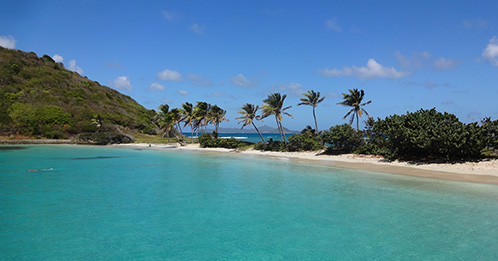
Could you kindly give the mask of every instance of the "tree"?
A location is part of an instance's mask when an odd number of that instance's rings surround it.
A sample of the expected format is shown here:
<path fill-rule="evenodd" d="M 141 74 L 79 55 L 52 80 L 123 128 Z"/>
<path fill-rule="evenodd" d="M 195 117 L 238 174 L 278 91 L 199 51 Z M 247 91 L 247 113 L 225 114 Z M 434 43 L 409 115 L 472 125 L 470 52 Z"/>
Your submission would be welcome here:
<path fill-rule="evenodd" d="M 349 89 L 349 94 L 347 94 L 343 93 L 343 101 L 336 104 L 351 107 L 353 108 L 345 115 L 343 119 L 346 119 L 351 113 L 351 119 L 350 117 L 349 125 L 351 126 L 354 120 L 354 119 L 356 115 L 357 123 L 357 131 L 359 131 L 359 119 L 362 115 L 364 112 L 369 118 L 370 116 L 367 111 L 361 108 L 361 107 L 371 103 L 373 101 L 367 101 L 369 102 L 362 103 L 362 101 L 364 97 L 364 91 L 362 90 L 358 91 L 358 89 L 352 89 L 354 90 Z"/>
<path fill-rule="evenodd" d="M 251 124 L 255 129 L 261 138 L 264 144 L 266 142 L 265 141 L 262 135 L 259 130 L 254 123 L 254 119 L 259 120 L 261 121 L 261 117 L 257 116 L 257 112 L 260 106 L 247 103 L 242 106 L 242 110 L 239 110 L 238 113 L 242 115 L 242 116 L 235 118 L 237 119 L 241 119 L 241 121 L 237 124 L 243 123 L 242 127 L 240 128 L 242 129 L 246 126 Z"/>
<path fill-rule="evenodd" d="M 201 130 L 203 125 L 205 127 L 203 133 L 206 133 L 207 126 L 210 121 L 209 117 L 209 113 L 211 106 L 211 105 L 205 102 L 199 102 L 199 100 L 194 108 L 194 114 L 193 112 L 194 118 L 194 128 L 197 129 L 201 128 Z"/>
<path fill-rule="evenodd" d="M 265 118 L 271 115 L 275 115 L 277 125 L 281 139 L 287 146 L 287 141 L 285 136 L 285 132 L 281 123 L 282 119 L 282 114 L 286 115 L 292 118 L 294 117 L 285 111 L 293 106 L 289 106 L 284 108 L 283 105 L 287 95 L 284 94 L 283 96 L 279 93 L 271 93 L 263 102 L 265 103 L 261 106 L 263 110 L 261 118 Z"/>
<path fill-rule="evenodd" d="M 214 125 L 215 127 L 215 131 L 216 135 L 218 133 L 219 125 L 222 121 L 228 121 L 225 116 L 227 111 L 222 109 L 216 105 L 213 106 L 212 105 L 209 111 L 209 115 L 210 123 L 211 121 Z"/>
<path fill-rule="evenodd" d="M 166 104 L 158 106 L 160 111 L 157 114 L 158 124 L 159 122 L 159 127 L 165 131 L 162 136 L 163 136 L 167 135 L 168 143 L 169 141 L 169 133 L 172 127 L 173 123 L 172 119 L 169 113 L 169 105 Z"/>
<path fill-rule="evenodd" d="M 308 105 L 313 107 L 313 115 L 315 123 L 315 133 L 317 134 L 319 133 L 318 128 L 317 121 L 315 113 L 315 108 L 319 105 L 317 104 L 321 102 L 326 98 L 324 97 L 320 98 L 320 92 L 316 92 L 312 90 L 306 93 L 302 94 L 306 97 L 300 99 L 301 101 L 298 105 L 298 106 L 303 105 Z"/>
<path fill-rule="evenodd" d="M 183 117 L 181 120 L 186 123 L 185 124 L 184 127 L 188 126 L 186 125 L 190 126 L 191 130 L 191 143 L 193 143 L 193 128 L 192 124 L 194 120 L 194 109 L 192 104 L 187 102 L 186 101 L 183 105 L 182 103 L 182 113 Z"/>

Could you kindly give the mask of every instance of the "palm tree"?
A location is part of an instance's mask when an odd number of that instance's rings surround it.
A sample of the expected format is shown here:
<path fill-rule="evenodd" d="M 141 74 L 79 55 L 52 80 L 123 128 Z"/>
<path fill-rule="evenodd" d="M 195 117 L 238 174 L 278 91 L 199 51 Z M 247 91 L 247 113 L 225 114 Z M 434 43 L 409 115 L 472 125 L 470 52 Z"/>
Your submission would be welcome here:
<path fill-rule="evenodd" d="M 265 118 L 271 115 L 275 115 L 276 122 L 278 127 L 281 139 L 287 146 L 287 141 L 285 136 L 285 132 L 281 123 L 282 119 L 282 114 L 289 116 L 293 119 L 293 116 L 285 111 L 293 106 L 283 107 L 284 100 L 286 99 L 287 95 L 284 94 L 283 96 L 279 93 L 272 93 L 262 102 L 266 103 L 262 105 L 262 110 L 263 110 L 262 114 L 261 119 Z"/>
<path fill-rule="evenodd" d="M 160 112 L 157 113 L 157 119 L 160 128 L 165 130 L 165 131 L 162 136 L 163 138 L 166 134 L 169 143 L 169 134 L 171 129 L 173 125 L 172 117 L 169 113 L 169 105 L 165 104 L 164 105 L 160 105 L 159 108 Z"/>
<path fill-rule="evenodd" d="M 260 136 L 264 144 L 266 142 L 265 141 L 262 135 L 259 130 L 256 126 L 253 121 L 254 119 L 262 121 L 261 120 L 259 116 L 257 116 L 257 112 L 260 106 L 247 103 L 242 106 L 242 110 L 239 110 L 238 113 L 242 115 L 242 116 L 235 118 L 238 119 L 243 119 L 237 124 L 244 123 L 241 129 L 250 124 L 252 124 L 252 125 Z"/>
<path fill-rule="evenodd" d="M 182 117 L 182 110 L 178 108 L 174 108 L 168 112 L 168 115 L 170 119 L 173 126 L 175 126 L 175 128 L 179 134 L 180 138 L 178 139 L 178 137 L 176 138 L 181 142 L 183 139 L 183 133 L 180 124 Z"/>
<path fill-rule="evenodd" d="M 182 112 L 183 118 L 180 120 L 186 123 L 185 124 L 184 127 L 188 126 L 186 125 L 190 126 L 191 130 L 191 143 L 193 143 L 193 128 L 192 124 L 194 120 L 194 109 L 192 104 L 187 102 L 183 103 L 185 104 L 182 104 Z"/>
<path fill-rule="evenodd" d="M 225 116 L 227 111 L 222 109 L 216 105 L 213 106 L 212 105 L 209 112 L 209 116 L 210 122 L 212 122 L 215 126 L 215 133 L 218 134 L 219 124 L 223 121 L 228 121 Z"/>
<path fill-rule="evenodd" d="M 205 127 L 203 133 L 206 133 L 208 123 L 210 122 L 209 116 L 209 112 L 211 107 L 211 105 L 205 102 L 199 102 L 199 100 L 194 108 L 193 116 L 194 114 L 194 128 L 197 129 L 201 128 L 201 130 L 203 125 Z"/>
<path fill-rule="evenodd" d="M 319 105 L 317 104 L 321 102 L 326 98 L 324 97 L 320 98 L 320 92 L 316 92 L 312 90 L 306 93 L 302 94 L 306 97 L 300 99 L 301 101 L 298 105 L 298 106 L 303 105 L 309 105 L 313 107 L 313 115 L 315 123 L 315 133 L 317 134 L 319 133 L 318 128 L 315 112 L 315 108 Z"/>
<path fill-rule="evenodd" d="M 351 107 L 353 108 L 345 115 L 343 119 L 345 119 L 351 114 L 352 114 L 350 119 L 349 124 L 351 126 L 354 120 L 354 119 L 356 115 L 357 123 L 357 131 L 359 131 L 359 119 L 362 115 L 364 112 L 370 119 L 370 116 L 367 111 L 361 108 L 363 106 L 371 103 L 372 101 L 371 100 L 367 102 L 363 103 L 362 102 L 362 101 L 364 97 L 364 91 L 362 90 L 358 91 L 358 89 L 352 89 L 354 90 L 349 89 L 349 94 L 347 94 L 343 93 L 343 101 L 336 104 Z"/>

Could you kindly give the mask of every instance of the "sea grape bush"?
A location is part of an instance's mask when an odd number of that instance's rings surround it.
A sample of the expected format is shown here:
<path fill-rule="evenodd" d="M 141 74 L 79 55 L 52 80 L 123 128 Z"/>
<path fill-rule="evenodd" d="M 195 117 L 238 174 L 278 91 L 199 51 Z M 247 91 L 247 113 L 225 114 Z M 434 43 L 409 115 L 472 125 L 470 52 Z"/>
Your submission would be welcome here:
<path fill-rule="evenodd" d="M 370 146 L 369 150 L 378 150 L 388 160 L 402 159 L 407 160 L 422 159 L 430 161 L 451 161 L 472 158 L 480 158 L 482 149 L 486 146 L 487 138 L 483 128 L 476 123 L 465 124 L 459 121 L 455 115 L 448 113 L 442 113 L 438 112 L 434 109 L 426 110 L 421 110 L 403 115 L 394 115 L 375 121 L 371 130 L 370 136 L 366 146 Z"/>
<path fill-rule="evenodd" d="M 341 125 L 337 125 L 332 127 L 328 130 L 326 130 L 322 133 L 321 138 L 323 142 L 330 145 L 327 149 L 327 153 L 337 152 L 344 153 L 348 153 L 352 152 L 357 148 L 363 143 L 363 133 L 355 130 L 348 124 Z"/>

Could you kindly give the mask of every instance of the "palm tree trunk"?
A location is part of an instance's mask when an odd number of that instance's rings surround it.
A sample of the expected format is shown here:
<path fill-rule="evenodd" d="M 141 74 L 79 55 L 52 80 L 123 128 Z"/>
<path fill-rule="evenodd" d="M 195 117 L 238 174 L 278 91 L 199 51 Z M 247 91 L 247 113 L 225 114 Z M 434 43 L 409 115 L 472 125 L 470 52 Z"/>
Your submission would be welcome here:
<path fill-rule="evenodd" d="M 265 142 L 265 141 L 262 135 L 259 130 L 252 121 L 252 124 L 255 129 L 261 138 L 263 142 L 264 144 Z"/>
<path fill-rule="evenodd" d="M 283 141 L 282 132 L 278 119 L 278 118 L 275 114 L 275 117 L 277 125 L 278 131 L 279 129 L 280 140 Z"/>
<path fill-rule="evenodd" d="M 193 144 L 193 131 L 192 124 L 190 121 L 191 133 L 191 144 Z"/>
<path fill-rule="evenodd" d="M 357 121 L 357 133 L 359 130 L 359 117 L 357 112 L 355 112 Z"/>
<path fill-rule="evenodd" d="M 281 130 L 282 131 L 282 135 L 284 138 L 284 142 L 287 147 L 287 142 L 284 129 L 282 123 L 281 125 L 281 121 L 280 123 L 279 121 Z"/>
<path fill-rule="evenodd" d="M 315 112 L 315 107 L 313 107 L 313 115 L 315 123 L 315 133 L 317 136 L 319 132 L 318 129 L 317 122 Z"/>

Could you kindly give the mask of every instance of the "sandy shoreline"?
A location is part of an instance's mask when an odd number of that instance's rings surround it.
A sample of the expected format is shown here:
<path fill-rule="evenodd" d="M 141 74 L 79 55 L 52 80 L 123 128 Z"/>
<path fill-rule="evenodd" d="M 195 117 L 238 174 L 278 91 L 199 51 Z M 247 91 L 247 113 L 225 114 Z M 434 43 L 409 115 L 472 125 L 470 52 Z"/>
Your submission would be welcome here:
<path fill-rule="evenodd" d="M 177 146 L 169 144 L 149 144 L 134 144 L 120 144 L 111 146 L 159 149 L 175 149 L 208 153 L 228 153 L 236 155 L 247 155 L 263 157 L 280 158 L 287 158 L 303 162 L 309 162 L 338 167 L 356 169 L 395 174 L 415 176 L 430 178 L 478 183 L 498 185 L 498 160 L 488 160 L 474 163 L 473 162 L 450 164 L 412 164 L 405 162 L 388 162 L 378 157 L 371 156 L 350 154 L 342 155 L 321 155 L 317 152 L 266 152 L 250 149 L 251 150 L 240 151 L 232 149 L 214 148 L 200 148 L 198 144 L 189 144 L 185 146 Z"/>

